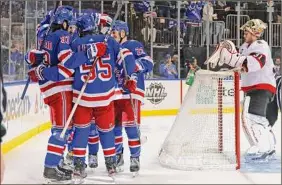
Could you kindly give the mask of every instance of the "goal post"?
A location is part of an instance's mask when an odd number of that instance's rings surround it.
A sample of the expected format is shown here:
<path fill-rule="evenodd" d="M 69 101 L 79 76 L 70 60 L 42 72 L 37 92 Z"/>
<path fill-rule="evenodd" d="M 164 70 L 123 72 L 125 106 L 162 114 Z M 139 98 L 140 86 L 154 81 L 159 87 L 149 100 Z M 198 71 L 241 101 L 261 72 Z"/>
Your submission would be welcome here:
<path fill-rule="evenodd" d="M 238 72 L 214 72 L 206 70 L 199 70 L 196 74 L 194 84 L 188 89 L 181 107 L 171 128 L 163 144 L 159 154 L 159 160 L 161 164 L 167 167 L 176 169 L 185 170 L 223 169 L 221 170 L 232 169 L 240 169 L 240 96 L 239 89 L 240 77 Z"/>

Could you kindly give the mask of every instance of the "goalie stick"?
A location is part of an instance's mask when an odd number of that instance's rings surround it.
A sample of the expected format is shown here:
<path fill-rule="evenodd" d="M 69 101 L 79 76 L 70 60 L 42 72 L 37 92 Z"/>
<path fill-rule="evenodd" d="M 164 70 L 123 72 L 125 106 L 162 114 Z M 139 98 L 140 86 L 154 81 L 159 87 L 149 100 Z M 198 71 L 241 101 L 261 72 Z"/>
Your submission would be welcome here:
<path fill-rule="evenodd" d="M 141 144 L 143 144 L 147 142 L 147 136 L 142 136 L 141 138 L 141 134 L 137 121 L 137 114 L 136 109 L 137 111 L 136 107 L 137 108 L 132 97 L 131 93 L 129 93 L 131 106 L 134 114 L 134 124 L 136 127 L 138 135 L 138 138 Z M 123 66 L 123 69 L 125 74 L 125 78 L 129 77 L 128 76 L 128 75 L 125 64 L 124 56 L 122 52 L 120 52 L 121 57 Z"/>
<path fill-rule="evenodd" d="M 72 119 L 76 109 L 86 88 L 89 80 L 91 76 L 91 72 L 89 72 L 87 76 L 87 78 L 84 83 L 81 90 L 76 102 L 75 103 L 69 116 L 63 130 L 60 135 L 60 139 L 63 139 L 67 130 Z M 120 14 L 122 6 L 122 2 L 120 1 L 119 0 L 118 8 L 114 18 L 110 27 L 108 33 L 105 38 L 104 43 L 107 43 L 108 38 L 110 37 L 110 33 L 114 24 L 117 19 L 119 14 Z M 93 68 L 95 69 L 95 67 L 99 58 L 100 57 L 96 57 L 95 61 L 93 62 L 92 67 Z"/>
<path fill-rule="evenodd" d="M 58 7 L 59 7 L 60 3 L 60 1 L 57 1 L 55 7 L 54 11 L 52 15 L 50 23 L 43 37 L 43 39 L 41 43 L 40 42 L 39 50 L 42 50 L 45 43 L 46 38 L 50 31 L 51 26 L 53 21 L 54 21 L 53 19 Z M 30 83 L 30 78 L 29 76 L 26 82 L 25 86 L 20 98 L 20 102 L 18 107 L 18 111 L 19 111 L 22 103 L 25 96 Z M 38 50 L 38 45 L 37 47 Z M 38 42 L 36 43 L 38 44 Z"/>

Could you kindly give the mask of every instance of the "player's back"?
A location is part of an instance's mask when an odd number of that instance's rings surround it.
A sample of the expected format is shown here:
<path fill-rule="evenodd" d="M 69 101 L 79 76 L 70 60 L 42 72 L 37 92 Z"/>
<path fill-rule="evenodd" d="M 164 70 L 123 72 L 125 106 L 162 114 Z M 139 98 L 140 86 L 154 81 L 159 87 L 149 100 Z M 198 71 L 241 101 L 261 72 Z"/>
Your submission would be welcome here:
<path fill-rule="evenodd" d="M 89 61 L 86 55 L 80 60 L 84 60 L 83 64 L 79 67 L 75 69 L 74 81 L 73 88 L 74 102 L 78 96 L 83 85 L 87 78 L 88 73 L 91 72 L 91 76 L 89 80 L 85 91 L 83 95 L 79 104 L 83 106 L 89 107 L 106 106 L 114 99 L 115 79 L 114 70 L 117 57 L 119 50 L 119 45 L 114 39 L 110 37 L 107 42 L 107 50 L 105 55 L 98 60 L 96 65 L 94 68 L 92 67 L 93 63 Z M 106 36 L 103 35 L 87 35 L 77 39 L 73 42 L 72 47 L 74 51 L 86 51 L 87 47 L 87 44 L 99 42 L 103 42 Z"/>
<path fill-rule="evenodd" d="M 39 33 L 38 34 L 38 45 L 40 46 L 42 42 L 44 42 L 42 49 L 46 51 L 46 57 L 45 66 L 46 64 L 48 68 L 49 67 L 55 66 L 66 61 L 72 53 L 72 52 L 69 45 L 70 40 L 70 36 L 68 32 L 63 30 L 58 30 L 50 33 L 46 36 L 45 41 L 43 41 L 46 30 Z M 46 80 L 40 81 L 39 82 L 40 87 L 41 91 L 44 95 L 44 99 L 46 104 L 47 102 L 47 98 L 57 93 L 65 91 L 72 91 L 72 84 L 73 80 L 74 79 L 70 78 L 64 80 L 60 82 L 54 82 Z"/>

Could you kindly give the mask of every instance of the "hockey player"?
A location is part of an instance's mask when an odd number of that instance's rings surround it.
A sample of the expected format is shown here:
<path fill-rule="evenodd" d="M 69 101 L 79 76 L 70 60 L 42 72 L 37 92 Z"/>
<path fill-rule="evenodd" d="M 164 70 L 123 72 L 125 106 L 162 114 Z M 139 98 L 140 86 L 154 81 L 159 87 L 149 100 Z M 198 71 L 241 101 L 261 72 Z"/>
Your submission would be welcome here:
<path fill-rule="evenodd" d="M 273 97 L 276 92 L 276 85 L 274 75 L 274 66 L 271 55 L 270 49 L 266 41 L 260 39 L 266 26 L 260 19 L 252 19 L 240 28 L 244 31 L 245 43 L 240 48 L 238 53 L 235 48 L 235 45 L 230 41 L 226 41 L 222 42 L 212 56 L 206 62 L 211 65 L 212 68 L 225 65 L 231 66 L 233 68 L 240 68 L 241 70 L 242 89 L 245 94 L 242 118 L 243 129 L 251 146 L 246 153 L 246 159 L 252 161 L 265 160 L 275 152 L 275 139 L 268 122 L 266 118 L 266 110 Z"/>
<path fill-rule="evenodd" d="M 139 159 L 141 150 L 140 139 L 139 127 L 140 123 L 140 106 L 144 99 L 144 92 L 145 88 L 144 79 L 144 74 L 150 72 L 153 68 L 153 62 L 150 56 L 148 56 L 144 49 L 143 45 L 139 42 L 135 40 L 128 40 L 127 37 L 129 33 L 129 29 L 126 22 L 120 21 L 116 21 L 113 27 L 112 35 L 120 44 L 122 48 L 125 48 L 132 52 L 135 58 L 136 67 L 135 70 L 135 75 L 137 78 L 136 82 L 132 81 L 127 77 L 125 76 L 124 71 L 123 61 L 119 61 L 118 64 L 119 64 L 115 70 L 118 84 L 117 96 L 117 100 L 115 102 L 115 134 L 116 144 L 117 164 L 118 170 L 122 171 L 124 163 L 123 154 L 123 147 L 122 128 L 124 125 L 128 138 L 128 143 L 130 151 L 130 172 L 138 172 L 140 168 L 140 159 Z M 133 102 L 133 106 L 132 106 L 130 98 L 132 98 Z"/>
<path fill-rule="evenodd" d="M 269 122 L 269 126 L 272 127 L 273 127 L 278 118 L 279 108 L 281 112 L 281 75 L 278 75 L 274 78 L 276 78 L 276 83 L 277 89 L 276 93 L 272 102 L 268 104 L 267 108 L 266 117 Z"/>
<path fill-rule="evenodd" d="M 88 166 L 91 168 L 97 168 L 98 166 L 98 158 L 97 154 L 99 150 L 99 135 L 95 122 L 95 118 L 93 118 L 91 124 L 90 128 L 90 132 L 88 142 L 88 150 L 89 154 L 88 155 Z M 102 26 L 108 26 L 111 24 L 112 20 L 107 14 L 101 14 L 89 9 L 88 9 L 84 11 L 83 10 L 82 15 L 93 16 L 94 19 L 95 17 L 95 23 L 96 27 L 93 27 L 92 31 L 92 35 L 94 33 L 98 33 L 98 29 Z M 70 166 L 72 166 L 73 158 L 72 148 L 66 156 L 66 158 L 65 162 Z M 76 37 L 72 39 L 74 40 L 73 41 L 78 38 L 78 32 L 76 28 Z M 72 138 L 71 138 L 67 141 L 71 144 Z"/>
<path fill-rule="evenodd" d="M 85 156 L 89 133 L 90 131 L 90 124 L 93 117 L 95 118 L 96 125 L 99 132 L 100 141 L 104 152 L 106 167 L 110 176 L 114 174 L 116 169 L 114 134 L 114 106 L 113 101 L 115 97 L 115 77 L 114 70 L 116 65 L 116 61 L 120 60 L 120 53 L 122 52 L 127 64 L 128 75 L 131 75 L 135 68 L 134 58 L 131 52 L 126 49 L 120 49 L 119 45 L 113 38 L 109 37 L 106 44 L 104 42 L 106 36 L 102 35 L 93 35 L 93 30 L 95 30 L 95 21 L 92 16 L 84 15 L 77 20 L 77 25 L 80 38 L 76 39 L 72 44 L 73 51 L 76 52 L 83 51 L 88 53 L 74 61 L 65 62 L 63 66 L 70 70 L 75 69 L 74 75 L 73 92 L 73 102 L 76 102 L 82 87 L 87 77 L 88 73 L 90 73 L 91 77 L 84 92 L 73 117 L 73 123 L 75 127 L 75 131 L 72 146 L 73 144 L 73 151 L 75 170 L 75 174 L 86 178 L 85 167 Z M 35 70 L 40 73 L 36 75 L 48 80 L 59 81 L 66 77 L 57 72 L 61 70 L 56 66 L 51 68 L 45 68 L 41 71 Z M 98 60 L 95 67 L 92 66 L 96 56 Z"/>
<path fill-rule="evenodd" d="M 64 148 L 66 143 L 66 139 L 62 141 L 56 140 L 56 135 L 60 134 L 72 108 L 72 87 L 73 79 L 69 78 L 60 82 L 53 82 L 43 79 L 39 81 L 40 78 L 38 75 L 40 71 L 42 71 L 45 66 L 60 66 L 60 71 L 65 75 L 69 74 L 64 72 L 65 68 L 61 65 L 72 58 L 72 52 L 69 45 L 69 34 L 67 31 L 69 23 L 73 18 L 72 8 L 67 6 L 61 6 L 56 10 L 54 17 L 54 21 L 51 26 L 51 33 L 44 38 L 44 35 L 46 31 L 46 24 L 42 24 L 42 27 L 39 28 L 38 37 L 38 46 L 43 42 L 43 50 L 32 50 L 28 52 L 25 58 L 31 68 L 28 74 L 33 82 L 39 82 L 40 89 L 44 96 L 44 103 L 50 107 L 50 111 L 52 126 L 52 134 L 48 141 L 47 153 L 45 158 L 44 177 L 48 180 L 52 181 L 55 180 L 60 181 L 71 180 L 72 175 L 71 171 L 61 168 L 59 164 L 62 159 Z M 43 58 L 44 60 L 44 64 L 42 64 Z"/>

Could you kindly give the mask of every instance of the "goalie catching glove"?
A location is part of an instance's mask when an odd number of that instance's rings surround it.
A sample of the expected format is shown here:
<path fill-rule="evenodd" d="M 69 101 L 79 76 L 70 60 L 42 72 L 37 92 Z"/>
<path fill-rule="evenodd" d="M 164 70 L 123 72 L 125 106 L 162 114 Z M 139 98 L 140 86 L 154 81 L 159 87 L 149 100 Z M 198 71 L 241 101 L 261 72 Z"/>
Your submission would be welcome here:
<path fill-rule="evenodd" d="M 246 60 L 246 56 L 243 56 L 239 54 L 233 42 L 229 40 L 225 40 L 218 45 L 215 51 L 212 55 L 205 63 L 205 64 L 209 65 L 210 69 L 211 70 L 215 71 L 220 70 L 223 68 L 237 68 L 241 67 Z"/>

